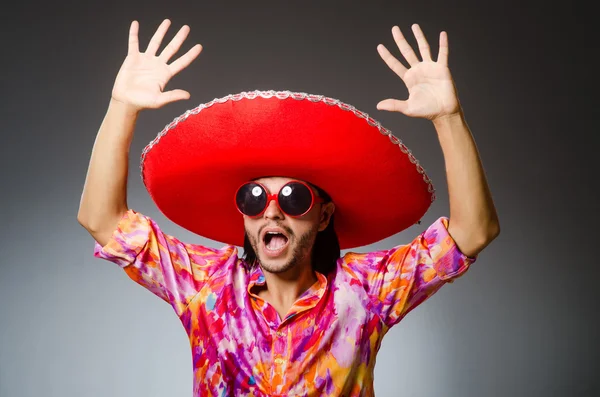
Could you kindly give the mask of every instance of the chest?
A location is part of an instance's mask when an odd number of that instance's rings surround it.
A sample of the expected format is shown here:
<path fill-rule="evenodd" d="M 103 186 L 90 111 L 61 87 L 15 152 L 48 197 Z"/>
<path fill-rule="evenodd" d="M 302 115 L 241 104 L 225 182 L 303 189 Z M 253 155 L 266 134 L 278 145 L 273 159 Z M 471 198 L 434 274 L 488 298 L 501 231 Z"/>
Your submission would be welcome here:
<path fill-rule="evenodd" d="M 249 390 L 256 387 L 268 394 L 276 394 L 285 390 L 292 395 L 294 390 L 301 395 L 303 390 L 318 390 L 325 385 L 337 384 L 336 389 L 343 390 L 345 385 L 356 381 L 357 374 L 366 379 L 370 377 L 382 334 L 382 323 L 370 310 L 370 303 L 363 290 L 355 286 L 331 285 L 319 299 L 313 297 L 295 304 L 293 310 L 287 311 L 286 318 L 279 315 L 276 308 L 264 302 L 258 302 L 242 288 L 227 287 L 217 292 L 204 293 L 189 305 L 189 321 L 186 325 L 193 351 L 194 371 L 199 379 L 210 377 L 225 382 L 233 382 L 239 390 Z"/>
<path fill-rule="evenodd" d="M 276 307 L 264 300 L 257 299 L 245 291 L 227 288 L 219 294 L 214 294 L 206 300 L 213 303 L 209 305 L 199 302 L 195 302 L 197 308 L 195 312 L 195 328 L 204 328 L 210 332 L 200 333 L 218 347 L 221 351 L 230 350 L 235 347 L 254 350 L 260 355 L 274 352 L 296 354 L 314 349 L 320 350 L 340 339 L 352 341 L 355 345 L 374 331 L 371 323 L 376 320 L 369 309 L 370 303 L 364 294 L 349 288 L 328 288 L 321 297 L 308 297 L 295 303 L 292 308 Z"/>

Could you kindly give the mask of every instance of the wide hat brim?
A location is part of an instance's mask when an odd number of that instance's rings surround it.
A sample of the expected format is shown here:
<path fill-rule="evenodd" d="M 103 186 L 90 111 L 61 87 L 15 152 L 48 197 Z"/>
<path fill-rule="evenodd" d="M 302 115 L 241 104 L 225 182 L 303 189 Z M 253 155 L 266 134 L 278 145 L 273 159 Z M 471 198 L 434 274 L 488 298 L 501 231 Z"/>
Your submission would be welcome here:
<path fill-rule="evenodd" d="M 228 96 L 200 105 L 178 117 L 165 127 L 143 151 L 140 165 L 143 183 L 160 211 L 169 219 L 187 230 L 210 239 L 230 245 L 244 246 L 244 222 L 234 203 L 235 192 L 243 182 L 266 176 L 283 176 L 302 180 L 318 186 L 329 194 L 336 206 L 334 224 L 342 250 L 367 245 L 397 233 L 418 222 L 436 197 L 433 185 L 420 164 L 401 141 L 368 115 L 349 105 L 328 97 L 283 91 L 252 91 Z"/>

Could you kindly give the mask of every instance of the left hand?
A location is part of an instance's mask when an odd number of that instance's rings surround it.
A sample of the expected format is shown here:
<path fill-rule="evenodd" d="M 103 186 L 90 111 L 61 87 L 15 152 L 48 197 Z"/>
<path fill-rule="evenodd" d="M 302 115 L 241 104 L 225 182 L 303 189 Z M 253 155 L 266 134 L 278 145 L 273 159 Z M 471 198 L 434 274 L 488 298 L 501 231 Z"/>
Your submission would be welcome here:
<path fill-rule="evenodd" d="M 437 61 L 432 60 L 428 43 L 418 24 L 413 24 L 412 29 L 417 41 L 422 60 L 420 61 L 398 27 L 394 25 L 392 32 L 395 41 L 402 54 L 410 66 L 408 69 L 381 44 L 377 48 L 380 55 L 386 63 L 405 83 L 409 92 L 408 100 L 385 99 L 377 104 L 377 109 L 400 112 L 411 117 L 425 118 L 433 121 L 441 117 L 454 115 L 460 113 L 460 106 L 455 86 L 448 65 L 448 40 L 446 32 L 440 32 L 439 51 Z"/>

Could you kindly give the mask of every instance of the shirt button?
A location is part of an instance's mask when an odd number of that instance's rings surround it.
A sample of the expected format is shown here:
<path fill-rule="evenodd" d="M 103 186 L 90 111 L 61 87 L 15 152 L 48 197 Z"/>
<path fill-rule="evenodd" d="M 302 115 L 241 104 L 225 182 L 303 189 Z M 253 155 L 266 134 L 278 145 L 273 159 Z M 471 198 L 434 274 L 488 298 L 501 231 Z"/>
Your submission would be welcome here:
<path fill-rule="evenodd" d="M 281 331 L 277 331 L 276 334 L 278 337 L 284 337 L 285 335 L 285 333 Z"/>
<path fill-rule="evenodd" d="M 275 363 L 278 365 L 280 365 L 284 363 L 284 359 L 279 357 L 275 359 Z"/>

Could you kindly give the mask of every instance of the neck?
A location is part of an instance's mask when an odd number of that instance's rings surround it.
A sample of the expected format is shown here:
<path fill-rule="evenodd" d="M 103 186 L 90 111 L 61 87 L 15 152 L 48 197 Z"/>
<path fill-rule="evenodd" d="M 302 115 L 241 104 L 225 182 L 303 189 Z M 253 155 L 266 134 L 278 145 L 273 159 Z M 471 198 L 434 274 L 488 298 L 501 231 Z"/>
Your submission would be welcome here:
<path fill-rule="evenodd" d="M 266 283 L 262 293 L 267 300 L 276 307 L 281 308 L 277 311 L 287 312 L 293 305 L 296 300 L 318 280 L 316 275 L 312 268 L 310 262 L 308 262 L 282 273 L 271 273 L 263 269 Z"/>

